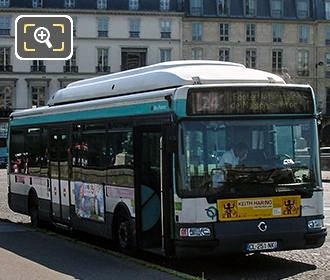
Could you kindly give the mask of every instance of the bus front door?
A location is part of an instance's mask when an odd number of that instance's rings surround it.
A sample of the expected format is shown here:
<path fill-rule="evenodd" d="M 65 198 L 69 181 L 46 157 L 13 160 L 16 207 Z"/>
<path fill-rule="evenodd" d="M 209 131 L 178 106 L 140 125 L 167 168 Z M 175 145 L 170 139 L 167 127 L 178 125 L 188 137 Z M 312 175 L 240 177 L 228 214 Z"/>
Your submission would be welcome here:
<path fill-rule="evenodd" d="M 68 131 L 64 130 L 57 130 L 53 129 L 50 138 L 50 163 L 51 185 L 52 214 L 52 217 L 55 222 L 69 222 L 70 214 L 69 208 L 70 202 L 70 191 L 68 179 L 69 171 L 69 157 L 68 153 L 69 145 L 69 136 Z"/>
<path fill-rule="evenodd" d="M 164 213 L 164 201 L 170 201 L 163 189 L 164 163 L 164 130 L 159 127 L 143 127 L 135 130 L 134 136 L 135 164 L 136 186 L 135 197 L 137 246 L 142 249 L 165 254 L 167 250 L 165 236 L 168 230 L 167 221 L 171 213 Z"/>

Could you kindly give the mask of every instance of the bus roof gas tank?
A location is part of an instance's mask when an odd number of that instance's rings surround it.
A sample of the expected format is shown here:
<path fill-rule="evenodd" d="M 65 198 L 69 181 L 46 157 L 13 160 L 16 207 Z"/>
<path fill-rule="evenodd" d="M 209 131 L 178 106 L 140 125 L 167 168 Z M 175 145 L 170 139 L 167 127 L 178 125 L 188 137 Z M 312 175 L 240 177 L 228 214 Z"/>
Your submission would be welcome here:
<path fill-rule="evenodd" d="M 262 71 L 247 68 L 243 65 L 234 63 L 213 61 L 177 61 L 173 62 L 168 62 L 131 70 L 116 73 L 100 77 L 85 80 L 72 83 L 67 88 L 60 90 L 52 97 L 48 103 L 49 106 L 106 98 L 110 97 L 127 95 L 145 92 L 179 87 L 184 85 L 205 84 L 244 83 L 270 83 L 285 84 L 284 80 L 280 77 L 276 75 Z M 195 81 L 198 76 L 198 82 Z"/>

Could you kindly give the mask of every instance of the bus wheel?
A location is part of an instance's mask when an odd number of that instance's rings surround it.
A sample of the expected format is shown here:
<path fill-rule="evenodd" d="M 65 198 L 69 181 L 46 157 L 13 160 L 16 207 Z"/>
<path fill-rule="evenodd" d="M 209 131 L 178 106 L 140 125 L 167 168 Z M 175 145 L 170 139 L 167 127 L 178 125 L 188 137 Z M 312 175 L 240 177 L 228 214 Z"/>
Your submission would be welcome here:
<path fill-rule="evenodd" d="M 37 228 L 40 224 L 38 208 L 38 201 L 36 195 L 32 195 L 30 198 L 29 203 L 29 212 L 31 220 L 31 224 L 33 228 Z"/>
<path fill-rule="evenodd" d="M 131 224 L 128 217 L 127 216 L 122 214 L 123 213 L 119 213 L 116 220 L 115 235 L 115 241 L 119 251 L 126 253 L 130 252 L 132 248 L 132 231 Z"/>

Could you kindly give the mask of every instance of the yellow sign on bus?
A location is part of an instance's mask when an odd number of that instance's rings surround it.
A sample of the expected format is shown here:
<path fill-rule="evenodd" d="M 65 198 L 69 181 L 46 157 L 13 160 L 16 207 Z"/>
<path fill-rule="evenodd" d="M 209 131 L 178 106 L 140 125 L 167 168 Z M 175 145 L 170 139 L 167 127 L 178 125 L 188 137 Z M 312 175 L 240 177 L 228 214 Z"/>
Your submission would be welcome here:
<path fill-rule="evenodd" d="M 281 196 L 279 197 L 246 198 L 230 199 L 226 199 L 218 200 L 217 202 L 219 221 L 225 221 L 248 220 L 262 218 L 276 218 L 291 217 L 295 217 L 300 215 L 300 208 L 301 200 L 300 196 Z"/>

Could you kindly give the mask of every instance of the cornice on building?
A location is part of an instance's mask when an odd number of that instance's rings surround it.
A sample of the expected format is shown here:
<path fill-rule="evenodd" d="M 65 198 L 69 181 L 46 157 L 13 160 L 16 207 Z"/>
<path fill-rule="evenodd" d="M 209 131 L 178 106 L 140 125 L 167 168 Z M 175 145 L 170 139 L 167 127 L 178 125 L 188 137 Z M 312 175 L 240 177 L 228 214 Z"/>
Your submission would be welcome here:
<path fill-rule="evenodd" d="M 179 17 L 184 17 L 184 12 L 165 11 L 167 12 L 155 11 L 144 11 L 140 10 L 136 11 L 124 10 L 102 10 L 80 9 L 65 9 L 43 8 L 36 9 L 32 8 L 0 8 L 0 13 L 8 13 L 12 14 L 14 13 L 23 14 L 23 13 L 34 14 L 74 14 L 103 15 L 118 15 L 141 16 L 156 16 Z"/>

